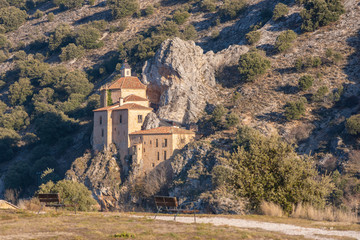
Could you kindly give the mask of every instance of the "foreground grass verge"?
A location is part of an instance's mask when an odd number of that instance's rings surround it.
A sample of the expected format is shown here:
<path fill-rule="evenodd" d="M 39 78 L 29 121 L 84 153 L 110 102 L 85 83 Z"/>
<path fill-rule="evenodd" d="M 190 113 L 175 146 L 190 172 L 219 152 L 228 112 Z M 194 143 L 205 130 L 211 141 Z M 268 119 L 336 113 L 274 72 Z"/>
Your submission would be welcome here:
<path fill-rule="evenodd" d="M 128 214 L 112 213 L 102 213 L 96 212 L 75 214 L 71 212 L 49 212 L 39 215 L 24 211 L 0 211 L 0 238 L 13 239 L 115 239 L 213 239 L 306 239 L 302 237 L 292 236 L 259 230 L 248 230 L 225 226 L 220 227 L 209 224 L 185 224 L 176 222 L 156 221 L 152 219 L 144 218 L 132 218 Z"/>

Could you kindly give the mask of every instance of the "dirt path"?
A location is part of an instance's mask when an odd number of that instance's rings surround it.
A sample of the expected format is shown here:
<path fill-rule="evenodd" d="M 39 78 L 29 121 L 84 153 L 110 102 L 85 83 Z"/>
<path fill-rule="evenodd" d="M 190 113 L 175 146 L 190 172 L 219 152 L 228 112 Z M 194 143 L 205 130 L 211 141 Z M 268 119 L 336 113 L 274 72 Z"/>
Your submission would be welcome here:
<path fill-rule="evenodd" d="M 205 217 L 198 217 L 196 220 L 197 223 L 208 223 L 216 225 L 225 225 L 237 227 L 242 228 L 246 228 L 250 229 L 253 228 L 267 230 L 265 231 L 280 232 L 289 235 L 301 235 L 307 238 L 320 239 L 338 239 L 338 237 L 348 237 L 360 240 L 360 231 L 345 231 L 331 230 L 327 230 L 316 228 L 306 228 L 288 224 L 284 224 L 264 222 L 254 221 L 250 220 L 236 219 L 217 217 L 213 217 L 209 218 Z M 177 217 L 176 221 L 183 223 L 193 223 L 194 220 L 193 217 Z M 159 216 L 155 219 L 159 220 L 172 221 L 175 219 L 171 216 Z"/>

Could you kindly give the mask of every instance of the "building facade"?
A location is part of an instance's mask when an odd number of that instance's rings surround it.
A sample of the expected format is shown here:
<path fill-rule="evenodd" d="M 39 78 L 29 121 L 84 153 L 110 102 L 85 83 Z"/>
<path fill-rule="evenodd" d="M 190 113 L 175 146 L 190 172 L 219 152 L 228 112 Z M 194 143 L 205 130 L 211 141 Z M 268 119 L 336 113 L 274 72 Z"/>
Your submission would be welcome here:
<path fill-rule="evenodd" d="M 99 109 L 94 110 L 93 133 L 93 148 L 99 151 L 109 147 L 113 143 L 119 152 L 122 165 L 126 172 L 129 167 L 130 161 L 142 165 L 145 173 L 155 167 L 161 162 L 170 158 L 176 149 L 181 149 L 188 143 L 194 139 L 195 135 L 193 131 L 183 129 L 176 127 L 162 127 L 146 130 L 141 130 L 146 116 L 153 111 L 146 94 L 147 87 L 136 77 L 131 76 L 131 67 L 125 63 L 121 69 L 121 78 L 101 89 L 101 105 Z M 110 106 L 106 106 L 108 102 L 115 103 Z"/>

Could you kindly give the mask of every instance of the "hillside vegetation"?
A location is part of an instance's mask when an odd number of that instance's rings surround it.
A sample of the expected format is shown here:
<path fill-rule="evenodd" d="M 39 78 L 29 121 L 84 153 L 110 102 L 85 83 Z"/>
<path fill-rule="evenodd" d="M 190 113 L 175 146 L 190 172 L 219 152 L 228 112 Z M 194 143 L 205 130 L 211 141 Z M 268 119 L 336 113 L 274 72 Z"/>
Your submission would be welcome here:
<path fill-rule="evenodd" d="M 289 214 L 297 203 L 309 203 L 321 208 L 328 204 L 351 211 L 358 208 L 360 195 L 359 102 L 359 31 L 360 5 L 354 0 L 298 0 L 294 1 L 246 0 L 192 0 L 186 1 L 86 0 L 0 0 L 0 196 L 7 190 L 7 196 L 31 196 L 43 182 L 62 180 L 74 161 L 80 157 L 92 159 L 98 153 L 91 153 L 92 110 L 99 106 L 98 89 L 117 75 L 122 62 L 127 59 L 139 77 L 145 61 L 151 59 L 165 40 L 176 37 L 186 40 L 192 40 L 206 52 L 229 49 L 234 45 L 247 45 L 251 50 L 241 56 L 235 65 L 224 65 L 216 73 L 217 106 L 209 106 L 197 124 L 206 141 L 210 142 L 213 153 L 222 152 L 221 156 L 215 155 L 213 164 L 203 168 L 204 155 L 198 155 L 193 166 L 196 175 L 184 175 L 185 167 L 165 181 L 166 187 L 137 195 L 143 198 L 139 203 L 146 207 L 151 195 L 166 190 L 165 194 L 182 188 L 184 199 L 192 189 L 186 179 L 206 179 L 208 185 L 194 196 L 208 199 L 209 204 L 217 205 L 209 198 L 226 189 L 233 190 L 230 197 L 245 204 L 240 212 L 259 211 L 262 200 L 266 199 L 281 206 Z M 127 194 L 137 194 L 133 179 L 123 182 Z M 49 168 L 54 170 L 45 180 L 39 176 Z M 265 178 L 248 182 L 246 177 L 260 176 Z M 269 172 L 261 172 L 264 166 L 270 168 Z"/>

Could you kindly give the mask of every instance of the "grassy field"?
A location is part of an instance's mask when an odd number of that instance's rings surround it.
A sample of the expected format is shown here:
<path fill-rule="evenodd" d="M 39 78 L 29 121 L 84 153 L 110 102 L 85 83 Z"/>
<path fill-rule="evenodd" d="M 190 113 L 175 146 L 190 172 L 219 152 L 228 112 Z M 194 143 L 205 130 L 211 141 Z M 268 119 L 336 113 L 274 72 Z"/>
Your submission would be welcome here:
<path fill-rule="evenodd" d="M 221 227 L 217 227 L 210 224 L 185 224 L 169 221 L 161 221 L 145 218 L 132 218 L 128 214 L 116 213 L 105 213 L 95 212 L 74 214 L 73 212 L 61 211 L 57 213 L 53 211 L 38 215 L 34 213 L 25 211 L 0 211 L 0 239 L 102 239 L 306 239 L 302 237 L 289 236 L 278 233 L 268 232 L 260 230 L 248 230 L 225 226 Z"/>

